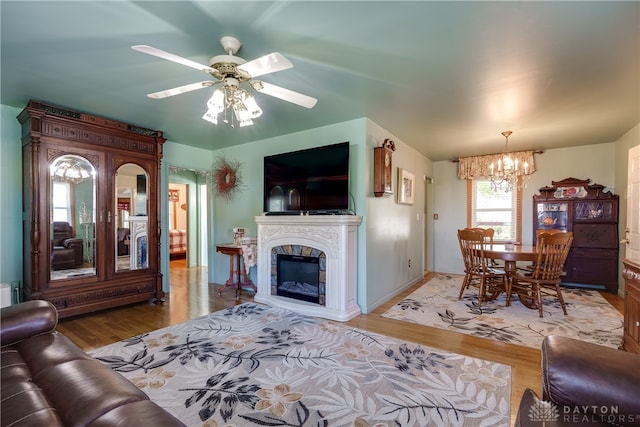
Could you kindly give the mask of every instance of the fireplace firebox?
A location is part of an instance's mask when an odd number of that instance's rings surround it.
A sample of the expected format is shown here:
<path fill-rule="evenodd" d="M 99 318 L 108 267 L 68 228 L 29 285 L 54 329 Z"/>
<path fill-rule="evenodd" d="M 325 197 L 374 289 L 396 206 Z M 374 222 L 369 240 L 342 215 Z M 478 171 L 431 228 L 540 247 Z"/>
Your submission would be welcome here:
<path fill-rule="evenodd" d="M 299 255 L 277 254 L 277 295 L 281 296 L 319 304 L 320 302 L 320 271 L 319 258 Z"/>

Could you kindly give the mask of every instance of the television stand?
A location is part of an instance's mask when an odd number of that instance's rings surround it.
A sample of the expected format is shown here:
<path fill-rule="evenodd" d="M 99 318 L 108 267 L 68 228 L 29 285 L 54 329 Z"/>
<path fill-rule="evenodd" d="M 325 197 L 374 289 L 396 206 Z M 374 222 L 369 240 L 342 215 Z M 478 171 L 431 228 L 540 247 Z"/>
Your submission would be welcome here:
<path fill-rule="evenodd" d="M 353 212 L 348 210 L 337 209 L 335 210 L 316 210 L 310 211 L 309 210 L 308 215 L 354 215 L 354 213 Z"/>
<path fill-rule="evenodd" d="M 349 210 L 339 209 L 334 209 L 330 210 L 324 210 L 294 211 L 273 211 L 265 212 L 264 216 L 294 216 L 323 215 L 356 215 L 353 211 Z"/>
<path fill-rule="evenodd" d="M 295 215 L 299 216 L 303 214 L 299 211 L 270 211 L 265 213 L 266 216 L 290 216 Z"/>

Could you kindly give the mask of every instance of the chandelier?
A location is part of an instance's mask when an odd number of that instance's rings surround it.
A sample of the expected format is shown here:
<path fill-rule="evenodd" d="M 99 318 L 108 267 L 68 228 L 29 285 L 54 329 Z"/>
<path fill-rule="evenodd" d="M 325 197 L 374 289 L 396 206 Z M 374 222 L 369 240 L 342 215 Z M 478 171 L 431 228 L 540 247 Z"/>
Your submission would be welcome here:
<path fill-rule="evenodd" d="M 219 115 L 222 114 L 222 121 L 234 127 L 236 123 L 241 127 L 249 126 L 254 124 L 252 119 L 262 116 L 262 111 L 251 94 L 246 90 L 240 87 L 239 80 L 232 77 L 228 77 L 224 79 L 224 86 L 215 90 L 212 96 L 207 103 L 207 110 L 202 118 L 217 125 Z"/>
<path fill-rule="evenodd" d="M 89 178 L 95 178 L 95 172 L 90 164 L 84 159 L 78 156 L 72 155 L 68 155 L 60 158 L 53 163 L 50 168 L 50 174 L 53 181 L 60 182 L 69 182 L 77 184 Z"/>
<path fill-rule="evenodd" d="M 504 152 L 497 161 L 497 168 L 492 161 L 490 165 L 490 175 L 491 187 L 494 192 L 502 191 L 507 192 L 523 188 L 523 181 L 519 177 L 526 177 L 532 173 L 527 162 L 519 166 L 518 159 L 511 153 L 508 152 L 508 139 L 513 131 L 504 131 L 501 133 L 505 138 L 505 148 Z"/>

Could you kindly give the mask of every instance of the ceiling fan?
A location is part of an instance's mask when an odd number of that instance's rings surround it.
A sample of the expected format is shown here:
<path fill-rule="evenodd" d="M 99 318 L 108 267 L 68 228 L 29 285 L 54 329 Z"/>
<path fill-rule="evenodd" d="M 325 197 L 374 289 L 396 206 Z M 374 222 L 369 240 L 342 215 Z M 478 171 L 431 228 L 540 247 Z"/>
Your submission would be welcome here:
<path fill-rule="evenodd" d="M 147 45 L 134 45 L 131 49 L 168 60 L 205 72 L 213 76 L 216 80 L 203 81 L 160 91 L 146 95 L 154 99 L 160 99 L 204 88 L 220 85 L 207 104 L 208 109 L 203 118 L 217 124 L 217 117 L 219 113 L 225 112 L 223 121 L 233 123 L 234 115 L 241 127 L 253 124 L 251 119 L 261 115 L 262 111 L 248 91 L 243 89 L 241 85 L 249 86 L 253 90 L 281 99 L 306 108 L 312 108 L 317 103 L 317 99 L 279 86 L 255 79 L 260 76 L 292 68 L 293 64 L 281 54 L 276 52 L 263 56 L 248 62 L 235 55 L 243 44 L 234 37 L 225 36 L 219 41 L 227 54 L 211 57 L 209 67 L 193 61 Z M 227 110 L 232 110 L 231 118 L 227 116 Z"/>

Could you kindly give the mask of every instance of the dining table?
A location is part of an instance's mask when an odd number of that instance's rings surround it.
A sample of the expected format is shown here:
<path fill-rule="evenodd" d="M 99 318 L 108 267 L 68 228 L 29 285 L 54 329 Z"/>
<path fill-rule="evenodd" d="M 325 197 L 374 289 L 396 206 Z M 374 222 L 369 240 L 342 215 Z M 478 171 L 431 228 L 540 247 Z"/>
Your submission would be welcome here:
<path fill-rule="evenodd" d="M 517 261 L 531 262 L 536 261 L 538 254 L 538 250 L 536 246 L 530 245 L 512 244 L 490 243 L 484 243 L 483 248 L 484 256 L 491 259 L 504 261 L 504 269 L 507 274 L 507 279 L 510 285 L 514 279 L 517 273 Z M 533 309 L 538 307 L 519 296 L 520 301 L 528 308 Z M 489 299 L 495 299 L 500 292 L 496 291 Z"/>
<path fill-rule="evenodd" d="M 503 260 L 505 264 L 504 269 L 511 278 L 517 272 L 517 261 L 529 261 L 534 262 L 537 258 L 537 247 L 532 245 L 511 244 L 493 243 L 486 243 L 483 247 L 483 251 L 486 258 Z"/>

